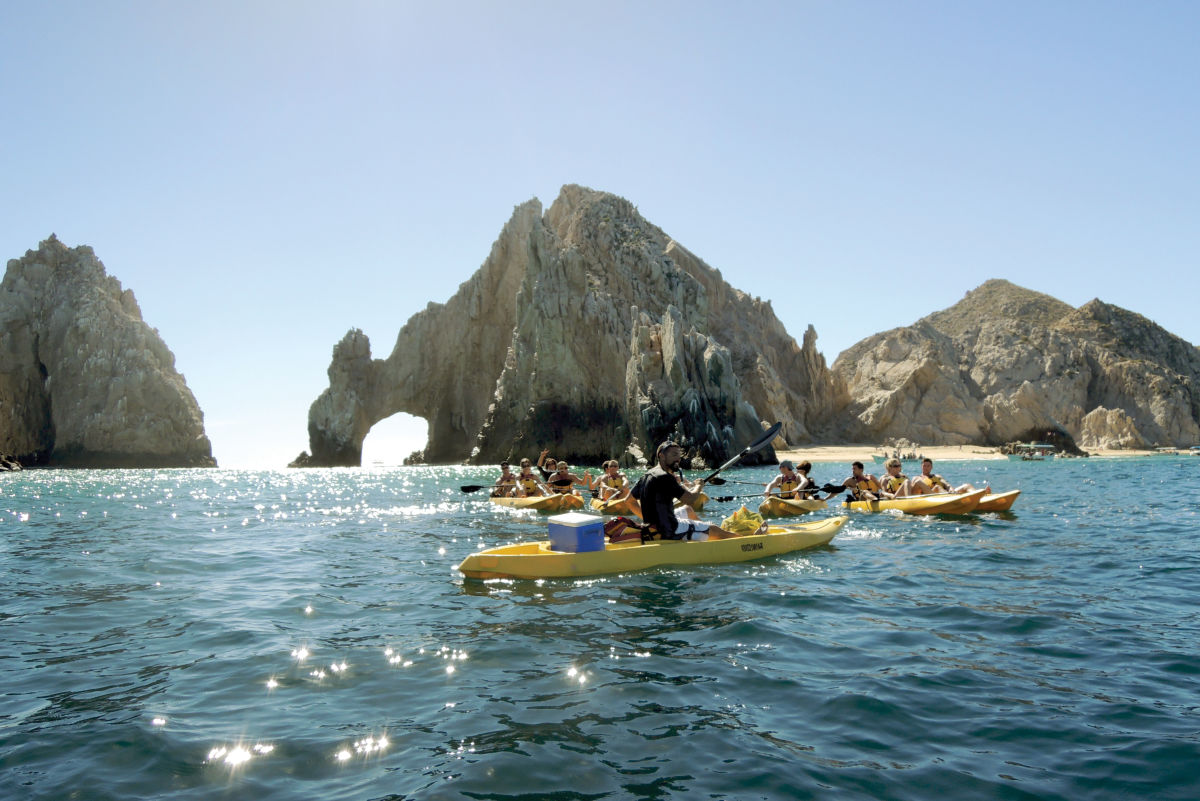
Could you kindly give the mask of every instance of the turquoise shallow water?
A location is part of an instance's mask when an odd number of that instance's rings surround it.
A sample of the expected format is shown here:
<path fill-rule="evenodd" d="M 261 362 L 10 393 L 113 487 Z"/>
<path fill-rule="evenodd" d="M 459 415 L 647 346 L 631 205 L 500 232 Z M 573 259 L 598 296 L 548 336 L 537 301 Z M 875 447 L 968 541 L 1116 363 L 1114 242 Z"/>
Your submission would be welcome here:
<path fill-rule="evenodd" d="M 936 519 L 857 514 L 830 547 L 755 563 L 657 571 L 579 581 L 464 583 L 453 566 L 476 548 L 544 536 L 545 518 L 496 508 L 457 486 L 490 480 L 491 472 L 465 468 L 297 471 L 34 471 L 0 476 L 0 797 L 19 799 L 601 799 L 605 798 L 886 799 L 1192 799 L 1200 797 L 1200 656 L 1197 652 L 1200 560 L 1196 457 L 1150 459 L 939 463 L 953 479 L 1024 490 L 1012 514 Z M 729 471 L 730 479 L 767 481 L 773 470 Z M 841 467 L 817 465 L 817 481 L 841 479 Z M 728 504 L 705 512 L 713 520 L 737 508 Z"/>

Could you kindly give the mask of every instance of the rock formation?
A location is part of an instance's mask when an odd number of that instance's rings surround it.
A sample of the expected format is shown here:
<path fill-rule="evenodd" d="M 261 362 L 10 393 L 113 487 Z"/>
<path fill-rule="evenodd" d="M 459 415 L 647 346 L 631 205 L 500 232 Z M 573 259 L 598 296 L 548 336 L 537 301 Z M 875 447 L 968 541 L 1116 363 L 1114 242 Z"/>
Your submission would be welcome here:
<path fill-rule="evenodd" d="M 329 370 L 330 386 L 311 406 L 309 417 L 310 453 L 297 462 L 315 465 L 358 465 L 365 436 L 375 422 L 402 411 L 429 421 L 426 462 L 491 461 L 535 454 L 543 447 L 574 460 L 596 461 L 615 456 L 630 464 L 667 435 L 680 439 L 697 463 L 713 464 L 758 435 L 762 420 L 785 422 L 783 434 L 790 442 L 809 442 L 847 397 L 817 351 L 811 325 L 800 346 L 790 337 L 767 303 L 734 289 L 714 270 L 647 221 L 625 199 L 577 186 L 565 186 L 545 215 L 537 199 L 517 207 L 482 266 L 446 304 L 432 304 L 405 323 L 388 358 L 374 361 L 366 335 L 354 329 L 335 347 Z"/>
<path fill-rule="evenodd" d="M 175 370 L 174 357 L 156 332 L 143 322 L 134 294 L 109 275 L 88 246 L 69 249 L 53 235 L 19 260 L 10 260 L 0 290 L 0 452 L 11 453 L 24 465 L 119 467 L 214 466 L 210 444 L 204 432 L 202 414 L 183 377 Z"/>
<path fill-rule="evenodd" d="M 983 284 L 950 309 L 927 316 L 912 326 L 881 333 L 861 341 L 839 356 L 832 369 L 846 385 L 852 400 L 845 409 L 853 423 L 840 433 L 849 439 L 875 441 L 903 435 L 931 445 L 977 443 L 994 444 L 1029 438 L 1032 432 L 1064 432 L 1084 447 L 1143 447 L 1154 444 L 1189 445 L 1200 440 L 1200 350 L 1139 315 L 1095 299 L 1077 309 L 1055 299 L 994 279 Z"/>

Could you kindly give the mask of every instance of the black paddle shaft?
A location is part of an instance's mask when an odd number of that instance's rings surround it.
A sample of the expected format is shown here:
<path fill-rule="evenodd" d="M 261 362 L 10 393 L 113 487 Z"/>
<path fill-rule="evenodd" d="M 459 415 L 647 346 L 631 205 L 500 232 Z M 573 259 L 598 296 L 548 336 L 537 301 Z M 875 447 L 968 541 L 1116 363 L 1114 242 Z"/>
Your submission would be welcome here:
<path fill-rule="evenodd" d="M 719 467 L 703 480 L 706 483 L 717 476 L 722 471 L 734 465 L 744 457 L 756 452 L 767 446 L 777 435 L 782 426 L 782 422 L 777 422 L 766 431 L 762 435 L 731 459 Z"/>

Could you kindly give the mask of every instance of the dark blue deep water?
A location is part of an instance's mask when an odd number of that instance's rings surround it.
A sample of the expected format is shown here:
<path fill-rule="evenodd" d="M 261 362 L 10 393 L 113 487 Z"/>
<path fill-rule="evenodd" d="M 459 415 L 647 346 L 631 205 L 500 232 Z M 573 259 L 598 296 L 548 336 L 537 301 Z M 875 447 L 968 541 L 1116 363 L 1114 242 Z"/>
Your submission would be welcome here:
<path fill-rule="evenodd" d="M 940 463 L 951 479 L 1024 490 L 1012 514 L 938 519 L 857 514 L 830 547 L 755 563 L 657 571 L 577 581 L 464 583 L 454 565 L 477 547 L 544 537 L 545 518 L 496 508 L 457 487 L 492 479 L 492 472 L 465 468 L 281 471 L 33 471 L 0 475 L 0 793 L 6 799 L 737 799 L 1200 799 L 1200 578 L 1199 458 Z M 727 472 L 730 479 L 764 481 L 775 472 L 767 468 Z M 817 465 L 818 481 L 843 478 L 843 466 Z M 737 508 L 731 503 L 705 511 L 718 520 Z"/>

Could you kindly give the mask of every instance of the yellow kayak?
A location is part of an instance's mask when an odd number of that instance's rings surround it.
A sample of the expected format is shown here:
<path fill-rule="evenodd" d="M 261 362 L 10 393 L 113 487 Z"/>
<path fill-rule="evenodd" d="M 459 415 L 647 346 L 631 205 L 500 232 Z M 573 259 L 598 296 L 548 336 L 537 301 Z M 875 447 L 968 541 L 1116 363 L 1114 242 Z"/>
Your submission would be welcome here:
<path fill-rule="evenodd" d="M 552 494 L 544 496 L 532 496 L 521 498 L 508 497 L 490 498 L 493 503 L 504 506 L 522 509 L 532 509 L 541 512 L 559 513 L 583 508 L 584 503 L 583 498 L 573 494 Z"/>
<path fill-rule="evenodd" d="M 640 516 L 640 507 L 637 501 L 631 495 L 624 498 L 602 501 L 598 499 L 592 499 L 590 503 L 591 508 L 603 514 L 608 515 Z"/>
<path fill-rule="evenodd" d="M 627 572 L 669 565 L 692 565 L 742 562 L 824 545 L 830 542 L 848 519 L 845 515 L 799 524 L 770 527 L 767 534 L 701 541 L 666 540 L 643 543 L 636 541 L 607 545 L 604 550 L 575 553 L 553 551 L 548 541 L 519 543 L 485 550 L 467 556 L 457 568 L 469 579 L 512 578 L 532 579 L 575 577 Z"/>
<path fill-rule="evenodd" d="M 619 515 L 641 517 L 640 505 L 637 500 L 631 497 L 615 501 L 600 501 L 596 499 L 591 500 L 590 507 L 595 510 L 607 515 Z M 702 510 L 704 503 L 710 498 L 701 492 L 695 503 L 690 508 L 697 512 Z M 687 507 L 680 503 L 676 508 L 677 517 L 683 517 L 681 511 Z"/>
<path fill-rule="evenodd" d="M 1010 510 L 1021 490 L 1014 490 L 1009 492 L 994 494 L 985 494 L 973 511 L 976 512 L 1000 512 Z"/>
<path fill-rule="evenodd" d="M 826 508 L 826 501 L 819 499 L 786 499 L 772 495 L 759 506 L 759 514 L 766 518 L 793 516 L 804 514 L 813 511 Z"/>
<path fill-rule="evenodd" d="M 898 510 L 907 514 L 965 514 L 974 511 L 981 498 L 988 492 L 985 488 L 975 492 L 958 494 L 944 493 L 920 495 L 870 501 L 852 501 L 842 504 L 852 510 L 875 512 L 890 510 Z"/>

